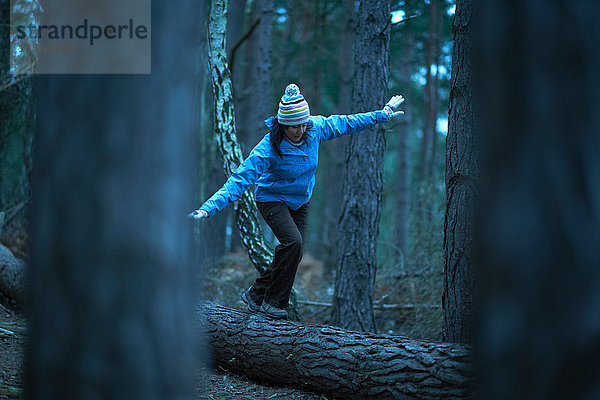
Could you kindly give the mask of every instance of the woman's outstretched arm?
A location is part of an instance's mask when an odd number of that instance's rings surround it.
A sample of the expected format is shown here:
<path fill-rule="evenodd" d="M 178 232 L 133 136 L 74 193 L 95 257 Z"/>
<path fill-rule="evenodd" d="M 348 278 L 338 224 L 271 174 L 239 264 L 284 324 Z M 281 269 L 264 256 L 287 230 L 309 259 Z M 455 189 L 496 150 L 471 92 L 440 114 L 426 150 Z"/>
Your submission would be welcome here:
<path fill-rule="evenodd" d="M 400 94 L 392 97 L 382 110 L 355 114 L 343 115 L 335 115 L 325 118 L 321 116 L 316 116 L 312 117 L 313 123 L 317 125 L 320 129 L 321 134 L 320 138 L 321 142 L 334 139 L 341 136 L 353 133 L 357 133 L 370 128 L 379 123 L 385 122 L 395 117 L 404 113 L 403 111 L 395 111 L 398 106 L 405 100 Z"/>
<path fill-rule="evenodd" d="M 253 149 L 248 157 L 227 180 L 224 185 L 203 204 L 200 208 L 188 215 L 196 219 L 210 217 L 236 200 L 248 189 L 250 185 L 254 184 L 269 166 L 269 158 L 268 147 L 270 143 L 267 137 Z"/>

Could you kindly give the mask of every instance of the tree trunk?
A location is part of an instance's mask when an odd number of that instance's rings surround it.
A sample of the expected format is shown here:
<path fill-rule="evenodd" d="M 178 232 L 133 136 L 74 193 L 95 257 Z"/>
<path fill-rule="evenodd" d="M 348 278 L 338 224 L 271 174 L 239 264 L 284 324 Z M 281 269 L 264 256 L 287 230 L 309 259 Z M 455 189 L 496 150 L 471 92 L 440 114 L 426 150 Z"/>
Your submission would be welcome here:
<path fill-rule="evenodd" d="M 478 131 L 475 100 L 473 96 L 471 57 L 471 26 L 473 7 L 470 0 L 458 0 L 453 28 L 454 34 L 454 44 L 452 58 L 452 73 L 450 85 L 449 116 L 449 129 L 446 141 L 446 207 L 444 227 L 444 280 L 445 284 L 443 298 L 444 316 L 443 339 L 447 341 L 466 343 L 471 342 L 473 334 L 472 321 L 474 284 L 472 266 L 472 243 L 474 232 L 473 222 L 477 191 L 478 163 L 477 145 Z"/>
<path fill-rule="evenodd" d="M 354 0 L 344 0 L 345 12 L 344 28 L 342 34 L 341 42 L 342 50 L 340 54 L 340 79 L 341 77 L 340 88 L 339 113 L 343 113 L 350 109 L 352 105 L 352 92 L 354 73 L 354 54 L 356 30 L 356 13 Z"/>
<path fill-rule="evenodd" d="M 346 172 L 343 187 L 342 213 L 339 225 L 339 261 L 337 269 L 333 302 L 332 323 L 349 329 L 375 332 L 376 328 L 373 313 L 372 301 L 376 270 L 376 245 L 379 227 L 381 197 L 383 186 L 383 157 L 385 145 L 385 134 L 382 124 L 368 130 L 351 136 L 347 154 Z M 355 52 L 355 64 L 356 72 L 353 88 L 352 112 L 357 112 L 381 109 L 386 102 L 389 56 L 389 28 L 382 32 L 390 17 L 390 1 L 382 2 L 375 0 L 362 1 L 359 6 Z"/>
<path fill-rule="evenodd" d="M 244 34 L 244 22 L 245 16 L 246 0 L 229 0 L 228 5 L 227 30 L 226 35 L 226 53 L 231 63 L 233 47 L 236 46 Z M 234 66 L 230 66 L 232 77 L 236 77 L 239 67 Z M 238 79 L 234 78 L 234 90 Z"/>
<path fill-rule="evenodd" d="M 315 110 L 323 110 L 323 94 L 322 89 L 324 70 L 321 59 L 313 55 L 311 51 L 304 51 L 303 56 L 307 58 L 301 62 L 306 67 L 308 82 L 304 85 L 307 89 L 311 103 L 311 107 Z M 327 34 L 326 30 L 330 27 L 327 20 L 326 2 L 315 1 L 313 2 L 308 2 L 310 10 L 309 18 L 310 24 L 308 24 L 307 29 L 310 33 L 309 39 L 306 44 L 311 49 L 316 49 L 322 46 L 323 39 Z"/>
<path fill-rule="evenodd" d="M 218 145 L 223 161 L 223 168 L 227 176 L 231 175 L 243 161 L 243 155 L 236 137 L 234 107 L 233 103 L 231 75 L 228 69 L 225 50 L 225 39 L 227 16 L 227 0 L 213 0 L 210 14 L 209 33 L 209 60 L 210 64 L 214 97 L 215 129 Z M 272 260 L 273 254 L 266 242 L 262 228 L 258 221 L 256 205 L 253 192 L 248 190 L 233 205 L 236 215 L 236 220 L 241 236 L 242 241 L 249 255 L 251 261 L 259 273 L 264 272 Z"/>
<path fill-rule="evenodd" d="M 230 309 L 211 303 L 203 303 L 200 313 L 212 351 L 213 359 L 216 364 L 231 371 L 249 376 L 254 379 L 281 385 L 292 386 L 341 399 L 467 399 L 470 395 L 470 384 L 472 372 L 469 347 L 455 344 L 423 342 L 396 336 L 355 332 L 329 326 L 307 325 L 286 321 L 279 321 Z"/>
<path fill-rule="evenodd" d="M 482 170 L 482 192 L 475 236 L 477 248 L 477 282 L 481 281 L 478 338 L 483 399 L 600 399 L 600 222 L 600 119 L 597 111 L 600 100 L 600 3 L 595 1 L 525 1 L 509 3 L 500 0 L 482 2 L 474 30 L 474 73 L 481 112 Z"/>
<path fill-rule="evenodd" d="M 431 167 L 433 154 L 432 150 L 435 145 L 435 139 L 438 105 L 437 97 L 438 80 L 437 73 L 432 73 L 432 66 L 437 67 L 438 61 L 439 43 L 438 26 L 441 19 L 439 5 L 439 0 L 430 0 L 429 7 L 429 27 L 427 43 L 427 49 L 426 66 L 427 70 L 426 77 L 426 94 L 425 98 L 426 102 L 425 107 L 426 111 L 421 150 L 421 157 L 419 169 L 419 181 L 422 183 L 426 181 L 431 177 L 432 171 Z M 429 219 L 431 211 L 419 209 L 425 211 L 427 215 L 420 215 Z"/>
<path fill-rule="evenodd" d="M 439 94 L 440 84 L 440 64 L 441 42 L 443 27 L 442 0 L 431 0 L 430 4 L 432 16 L 431 23 L 432 27 L 431 34 L 433 35 L 432 58 L 432 65 L 436 65 L 434 71 L 430 68 L 430 74 L 431 84 L 429 90 L 428 110 L 430 125 L 431 137 L 430 146 L 429 165 L 427 169 L 429 173 L 428 178 L 430 180 L 435 171 L 437 151 L 439 142 L 437 125 L 438 117 L 438 113 L 440 109 L 440 98 Z M 428 215 L 430 220 L 433 210 Z"/>
<path fill-rule="evenodd" d="M 273 0 L 255 0 L 260 6 L 260 22 L 257 28 L 257 55 L 255 89 L 252 93 L 251 100 L 254 107 L 254 111 L 251 116 L 252 120 L 252 131 L 250 134 L 252 141 L 248 143 L 251 148 L 259 142 L 267 131 L 264 121 L 275 109 L 271 95 L 271 79 L 272 37 L 273 17 L 274 9 Z"/>
<path fill-rule="evenodd" d="M 258 25 L 261 23 L 259 1 L 253 0 L 251 6 L 251 12 L 249 13 L 247 26 L 256 26 L 244 42 L 243 46 L 236 52 L 235 62 L 236 74 L 239 68 L 240 73 L 234 77 L 234 89 L 236 112 L 236 130 L 238 139 L 248 154 L 256 143 L 260 140 L 257 132 L 254 132 L 256 125 L 253 121 L 257 120 L 254 105 L 256 88 L 257 60 Z M 259 115 L 268 115 L 268 110 L 263 110 Z M 266 132 L 266 125 L 260 132 Z"/>
<path fill-rule="evenodd" d="M 238 125 L 241 129 L 240 140 L 247 146 L 243 153 L 248 153 L 262 138 L 268 129 L 263 122 L 269 115 L 273 115 L 277 108 L 272 104 L 271 91 L 271 79 L 272 37 L 273 17 L 274 9 L 273 0 L 253 0 L 252 5 L 251 25 L 258 21 L 258 24 L 248 39 L 246 45 L 246 53 L 244 69 L 244 86 L 236 88 L 236 97 L 240 110 L 240 115 L 242 119 Z"/>
<path fill-rule="evenodd" d="M 242 243 L 240 239 L 241 235 L 235 221 L 235 212 L 231 207 L 224 210 L 218 215 L 211 219 L 211 225 L 210 230 L 211 234 L 223 239 L 223 249 L 228 252 L 232 252 L 242 247 Z M 246 4 L 246 0 L 231 0 L 228 2 L 227 15 L 226 44 L 226 52 L 229 62 L 233 61 L 232 57 L 233 46 L 237 45 L 245 33 L 244 26 Z M 243 91 L 245 87 L 242 80 L 244 67 L 242 62 L 229 65 L 232 78 L 232 87 L 234 102 L 237 106 L 239 96 L 236 91 Z M 218 155 L 215 156 L 213 165 L 214 169 L 214 173 L 211 177 L 215 188 L 209 195 L 220 188 L 222 184 L 222 175 L 218 172 L 222 170 L 222 164 Z M 239 113 L 236 112 L 236 135 L 242 144 L 242 149 L 242 153 L 247 155 L 249 151 L 255 143 L 251 141 L 245 142 L 244 137 L 240 135 L 240 125 L 244 126 L 244 120 L 241 124 L 238 120 Z M 214 133 L 211 128 L 210 135 L 214 137 Z M 236 52 L 239 60 L 239 48 Z M 246 142 L 249 146 L 243 146 Z M 215 151 L 218 152 L 215 145 Z M 240 106 L 237 110 L 241 110 Z"/>
<path fill-rule="evenodd" d="M 17 258 L 5 247 L 0 244 L 0 292 L 14 300 L 21 305 L 25 305 L 26 277 L 26 264 Z"/>
<path fill-rule="evenodd" d="M 200 59 L 204 61 L 200 68 L 198 79 L 198 95 L 200 99 L 197 112 L 199 121 L 198 130 L 200 145 L 200 156 L 196 176 L 198 189 L 195 198 L 195 204 L 200 204 L 220 188 L 223 182 L 223 169 L 220 155 L 215 141 L 213 99 L 210 71 L 206 55 L 208 51 L 206 43 L 200 47 Z M 200 267 L 205 266 L 210 262 L 217 260 L 224 256 L 231 249 L 226 248 L 227 240 L 233 232 L 228 232 L 226 222 L 229 213 L 233 213 L 233 209 L 228 209 L 214 216 L 209 224 L 195 224 L 194 229 L 196 233 L 198 255 L 197 262 Z"/>
<path fill-rule="evenodd" d="M 23 236 L 27 229 L 26 225 L 28 216 L 26 212 L 30 197 L 30 187 L 29 178 L 31 166 L 31 152 L 34 115 L 31 109 L 31 96 L 32 86 L 31 79 L 27 78 L 19 81 L 13 81 L 14 75 L 10 70 L 10 0 L 1 0 L 0 5 L 0 211 L 6 211 L 6 219 L 3 225 L 0 221 L 0 229 L 2 241 L 14 248 L 21 242 L 28 241 Z"/>
<path fill-rule="evenodd" d="M 402 109 L 406 112 L 399 121 L 399 128 L 397 140 L 397 150 L 398 154 L 396 166 L 396 181 L 395 190 L 397 206 L 395 208 L 394 234 L 395 244 L 401 252 L 399 261 L 405 260 L 406 255 L 408 251 L 408 245 L 410 221 L 410 201 L 411 203 L 410 178 L 410 136 L 412 133 L 412 121 L 411 106 L 414 99 L 408 98 L 402 105 Z M 412 25 L 410 23 L 403 25 L 402 32 L 403 51 L 400 71 L 402 86 L 407 90 L 411 85 L 411 78 L 413 66 L 414 46 L 414 36 Z M 412 10 L 412 2 L 409 0 L 405 2 L 405 10 Z"/>
<path fill-rule="evenodd" d="M 157 32 L 152 41 L 152 75 L 51 75 L 39 77 L 38 115 L 32 184 L 32 253 L 29 301 L 29 347 L 26 360 L 25 399 L 193 399 L 197 397 L 195 385 L 199 356 L 198 332 L 193 325 L 195 289 L 192 284 L 193 266 L 190 262 L 191 221 L 185 217 L 192 203 L 193 150 L 196 145 L 194 100 L 198 70 L 196 54 L 199 40 L 205 37 L 205 18 L 202 2 L 181 1 L 176 8 L 164 2 L 152 2 L 152 29 Z"/>
<path fill-rule="evenodd" d="M 329 282 L 334 274 L 338 260 L 338 221 L 341 210 L 341 202 L 331 200 L 342 198 L 342 185 L 341 178 L 344 174 L 345 160 L 345 152 L 349 139 L 346 135 L 333 141 L 324 142 L 320 148 L 321 158 L 320 163 L 325 164 L 326 168 L 319 168 L 316 173 L 323 175 L 318 180 L 323 193 L 321 197 L 323 201 L 321 218 L 318 218 L 319 242 L 321 249 L 319 256 L 323 258 L 323 278 Z M 352 86 L 354 71 L 355 11 L 355 0 L 345 0 L 345 17 L 344 28 L 342 32 L 339 68 L 340 86 L 339 101 L 337 107 L 337 114 L 347 114 L 351 108 L 352 94 Z"/>

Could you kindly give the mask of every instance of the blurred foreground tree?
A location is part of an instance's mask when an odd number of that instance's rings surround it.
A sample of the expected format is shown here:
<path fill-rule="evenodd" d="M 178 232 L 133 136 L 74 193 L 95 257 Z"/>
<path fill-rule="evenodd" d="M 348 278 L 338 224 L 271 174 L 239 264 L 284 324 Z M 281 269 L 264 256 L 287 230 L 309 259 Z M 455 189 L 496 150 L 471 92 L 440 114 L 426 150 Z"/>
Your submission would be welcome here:
<path fill-rule="evenodd" d="M 564 1 L 560 0 L 507 2 L 502 0 L 490 0 L 481 5 L 474 34 L 474 68 L 481 111 L 482 169 L 482 199 L 476 232 L 478 276 L 482 282 L 477 341 L 481 375 L 481 399 L 600 399 L 600 225 L 600 117 L 597 111 L 600 98 L 600 3 L 595 1 Z"/>
<path fill-rule="evenodd" d="M 191 222 L 185 216 L 192 209 L 193 167 L 192 151 L 196 143 L 194 120 L 194 95 L 198 73 L 196 54 L 205 18 L 202 2 L 184 1 L 173 7 L 163 2 L 152 2 L 152 29 L 160 34 L 152 37 L 152 74 L 136 76 L 93 75 L 40 76 L 38 122 L 33 183 L 33 247 L 30 279 L 29 330 L 30 343 L 26 363 L 26 398 L 33 399 L 191 399 L 196 398 L 195 379 L 199 360 L 192 267 L 190 259 Z"/>

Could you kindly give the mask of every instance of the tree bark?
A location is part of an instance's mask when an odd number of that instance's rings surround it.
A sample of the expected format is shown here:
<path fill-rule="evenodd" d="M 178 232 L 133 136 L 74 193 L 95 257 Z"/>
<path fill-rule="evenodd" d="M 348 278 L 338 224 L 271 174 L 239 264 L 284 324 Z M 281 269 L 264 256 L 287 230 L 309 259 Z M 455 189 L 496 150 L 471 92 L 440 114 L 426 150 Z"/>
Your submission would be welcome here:
<path fill-rule="evenodd" d="M 431 80 L 431 86 L 428 90 L 428 119 L 430 123 L 431 139 L 430 146 L 429 164 L 428 169 L 430 179 L 434 173 L 436 164 L 436 159 L 439 140 L 437 125 L 438 117 L 438 113 L 440 109 L 440 97 L 439 93 L 440 87 L 440 63 L 441 45 L 443 26 L 443 0 L 431 0 L 430 4 L 432 16 L 431 24 L 432 28 L 431 34 L 433 35 L 432 58 L 432 65 L 435 65 L 435 73 L 430 67 L 429 71 Z M 428 216 L 431 220 L 431 211 Z"/>
<path fill-rule="evenodd" d="M 338 262 L 338 222 L 341 211 L 341 202 L 331 200 L 342 198 L 342 181 L 340 177 L 344 176 L 345 162 L 345 150 L 348 145 L 349 138 L 344 136 L 335 140 L 322 143 L 320 151 L 320 163 L 326 167 L 320 167 L 317 171 L 317 179 L 321 186 L 323 200 L 321 215 L 317 218 L 318 242 L 319 251 L 314 255 L 323 259 L 323 278 L 328 281 L 332 279 Z M 340 82 L 339 99 L 336 109 L 337 114 L 347 114 L 351 108 L 352 94 L 352 85 L 354 70 L 355 14 L 355 0 L 344 0 L 344 26 L 341 37 L 341 50 L 339 54 L 339 70 Z"/>
<path fill-rule="evenodd" d="M 247 146 L 243 151 L 246 155 L 262 138 L 268 129 L 264 123 L 265 119 L 276 111 L 271 95 L 271 72 L 273 16 L 274 10 L 273 0 L 254 0 L 252 4 L 251 25 L 258 21 L 258 25 L 249 37 L 245 46 L 244 85 L 237 88 L 236 99 L 239 100 L 241 121 L 238 125 L 241 130 L 240 140 Z M 236 76 L 236 84 L 238 79 Z"/>
<path fill-rule="evenodd" d="M 48 75 L 39 77 L 38 114 L 32 183 L 32 250 L 29 279 L 28 332 L 29 346 L 25 363 L 25 399 L 32 399 L 193 399 L 197 397 L 195 372 L 200 363 L 198 332 L 193 323 L 196 288 L 192 285 L 193 265 L 190 261 L 191 247 L 191 221 L 185 217 L 193 201 L 192 191 L 193 151 L 197 143 L 194 102 L 198 70 L 197 57 L 198 41 L 205 38 L 205 16 L 202 2 L 183 0 L 175 7 L 164 2 L 152 2 L 152 30 L 160 33 L 152 38 L 152 75 Z"/>
<path fill-rule="evenodd" d="M 293 386 L 341 399 L 466 399 L 470 397 L 470 386 L 472 371 L 469 346 L 418 341 L 398 336 L 355 332 L 329 326 L 311 325 L 268 319 L 263 316 L 230 309 L 211 303 L 203 303 L 200 310 L 200 316 L 211 347 L 214 362 L 219 366 L 255 379 L 280 385 Z"/>
<path fill-rule="evenodd" d="M 379 125 L 364 132 L 351 136 L 347 152 L 346 172 L 343 187 L 344 196 L 339 227 L 339 259 L 336 276 L 333 302 L 332 323 L 350 329 L 375 332 L 376 328 L 374 318 L 372 301 L 376 269 L 376 245 L 379 228 L 380 208 L 383 185 L 383 157 L 385 145 L 385 135 L 383 126 Z M 356 72 L 353 88 L 352 112 L 357 112 L 381 109 L 386 101 L 389 60 L 389 29 L 383 30 L 390 18 L 390 1 L 369 0 L 360 2 L 358 16 L 355 52 L 355 64 Z"/>
<path fill-rule="evenodd" d="M 236 74 L 238 66 L 240 66 L 240 74 L 234 77 L 234 89 L 236 112 L 236 131 L 238 139 L 248 154 L 251 149 L 259 140 L 259 133 L 254 131 L 256 127 L 255 121 L 256 115 L 254 104 L 257 78 L 256 76 L 258 69 L 255 65 L 258 63 L 257 56 L 258 27 L 261 23 L 259 1 L 252 0 L 250 13 L 247 17 L 248 21 L 247 26 L 255 26 L 251 34 L 247 37 L 242 46 L 236 53 L 235 62 Z M 266 110 L 261 110 L 260 115 L 268 114 Z M 261 129 L 261 133 L 267 130 L 265 125 L 265 129 Z"/>
<path fill-rule="evenodd" d="M 226 38 L 226 52 L 229 60 L 231 64 L 231 58 L 234 46 L 236 46 L 244 34 L 244 21 L 246 4 L 246 0 L 229 0 L 228 5 L 227 27 Z M 239 68 L 234 66 L 233 69 L 230 64 L 231 75 L 235 77 Z M 235 83 L 238 79 L 234 79 L 234 88 L 236 87 Z"/>
<path fill-rule="evenodd" d="M 481 297 L 477 324 L 482 395 L 484 399 L 600 399 L 600 232 L 600 120 L 598 112 L 600 101 L 600 3 L 596 1 L 522 1 L 509 4 L 502 0 L 483 1 L 474 17 L 473 67 L 481 118 L 481 197 L 475 234 L 477 275 Z"/>
<path fill-rule="evenodd" d="M 20 204 L 28 204 L 30 197 L 30 188 L 31 154 L 34 119 L 34 114 L 32 110 L 32 82 L 30 78 L 16 80 L 14 73 L 10 71 L 10 11 L 11 1 L 3 0 L 0 3 L 0 211 L 7 211 L 5 227 L 0 221 L 0 233 L 4 243 L 12 243 L 16 241 L 27 241 L 20 237 L 27 231 L 28 207 L 19 207 Z"/>
<path fill-rule="evenodd" d="M 355 65 L 354 54 L 356 30 L 356 13 L 354 0 L 344 0 L 344 28 L 342 32 L 341 43 L 340 61 L 339 72 L 340 76 L 339 111 L 341 113 L 347 112 L 352 106 L 352 91 Z"/>
<path fill-rule="evenodd" d="M 226 59 L 225 42 L 228 0 L 213 0 L 210 14 L 209 33 L 209 58 L 214 96 L 215 130 L 218 145 L 223 161 L 223 168 L 227 176 L 231 175 L 243 161 L 243 155 L 236 137 L 234 108 L 232 92 L 232 82 Z M 262 228 L 258 220 L 258 213 L 253 192 L 248 190 L 233 205 L 236 215 L 236 222 L 240 231 L 242 242 L 248 253 L 251 261 L 259 273 L 263 273 L 271 262 L 273 257 L 273 253 L 266 242 Z"/>
<path fill-rule="evenodd" d="M 228 55 L 229 69 L 231 73 L 233 97 L 235 105 L 237 106 L 239 97 L 236 91 L 243 91 L 245 87 L 242 80 L 244 66 L 240 59 L 238 50 L 238 62 L 234 64 L 233 63 L 235 57 L 232 46 L 236 46 L 244 34 L 245 27 L 244 23 L 246 11 L 246 0 L 229 0 L 227 10 L 226 49 L 226 54 Z M 211 219 L 210 236 L 214 235 L 223 239 L 223 250 L 227 252 L 233 252 L 243 247 L 241 240 L 241 235 L 236 223 L 235 210 L 229 208 L 224 210 L 218 215 Z M 239 121 L 238 118 L 242 107 L 236 107 L 236 135 L 242 146 L 242 153 L 247 155 L 255 142 L 251 141 L 245 141 L 245 137 L 240 135 L 240 129 L 244 127 L 249 128 L 245 121 Z M 216 153 L 214 158 L 212 158 L 214 171 L 211 177 L 215 189 L 208 195 L 213 193 L 221 187 L 222 183 L 222 175 L 219 173 L 222 169 L 222 163 L 219 157 Z M 210 133 L 214 143 L 214 133 L 211 128 Z M 219 153 L 215 145 L 214 151 Z M 248 143 L 248 147 L 243 145 Z M 255 131 L 251 129 L 248 131 Z"/>
<path fill-rule="evenodd" d="M 251 100 L 254 107 L 254 111 L 251 116 L 253 129 L 250 135 L 253 139 L 249 144 L 251 148 L 262 139 L 267 130 L 264 120 L 272 113 L 275 108 L 272 102 L 271 89 L 272 31 L 273 26 L 274 0 L 256 0 L 260 6 L 260 22 L 257 28 L 257 45 L 256 66 L 257 70 L 255 84 L 255 89 L 251 96 Z"/>
<path fill-rule="evenodd" d="M 198 95 L 200 99 L 196 115 L 198 115 L 198 133 L 200 145 L 199 153 L 201 156 L 197 167 L 196 184 L 197 190 L 195 198 L 195 204 L 201 204 L 209 197 L 220 188 L 223 182 L 223 171 L 221 158 L 216 143 L 214 131 L 214 122 L 213 97 L 210 70 L 207 59 L 207 44 L 205 43 L 199 47 L 200 59 L 205 62 L 200 67 L 198 79 Z M 233 209 L 228 209 L 214 216 L 209 224 L 194 224 L 197 241 L 197 264 L 201 267 L 224 256 L 230 249 L 226 247 L 232 234 L 238 234 L 227 230 L 227 220 L 229 212 L 233 214 Z"/>
<path fill-rule="evenodd" d="M 440 0 L 430 0 L 429 7 L 429 27 L 427 43 L 427 54 L 425 67 L 427 68 L 426 79 L 426 94 L 425 98 L 426 102 L 425 107 L 426 111 L 421 152 L 421 157 L 419 169 L 419 179 L 421 183 L 426 182 L 431 176 L 432 172 L 432 159 L 434 154 L 436 127 L 438 106 L 438 97 L 437 93 L 439 82 L 437 72 L 435 74 L 431 71 L 433 66 L 438 67 L 440 41 L 438 32 L 441 19 L 439 3 Z M 420 216 L 430 219 L 430 211 L 420 208 L 421 212 L 426 210 L 426 215 Z"/>
<path fill-rule="evenodd" d="M 454 34 L 454 44 L 452 58 L 452 72 L 450 85 L 449 116 L 449 129 L 446 141 L 446 207 L 444 227 L 444 289 L 443 300 L 444 314 L 443 337 L 445 341 L 468 343 L 472 341 L 473 292 L 474 288 L 472 258 L 472 244 L 474 233 L 474 211 L 478 187 L 478 156 L 477 147 L 478 129 L 473 90 L 471 58 L 471 24 L 473 9 L 471 0 L 458 0 L 453 28 Z"/>
<path fill-rule="evenodd" d="M 397 150 L 396 177 L 395 192 L 397 205 L 395 208 L 394 234 L 395 244 L 401 252 L 399 262 L 405 261 L 408 250 L 409 237 L 411 193 L 410 188 L 410 172 L 411 168 L 410 163 L 411 158 L 410 153 L 410 139 L 412 131 L 412 117 L 411 108 L 414 99 L 408 98 L 402 105 L 402 109 L 406 112 L 399 121 L 399 130 L 397 134 Z M 414 32 L 410 23 L 403 25 L 402 32 L 402 59 L 400 67 L 400 77 L 402 81 L 402 87 L 407 89 L 411 87 L 411 78 L 413 67 L 413 60 L 415 43 Z M 405 1 L 405 10 L 412 10 L 413 5 L 411 0 Z"/>

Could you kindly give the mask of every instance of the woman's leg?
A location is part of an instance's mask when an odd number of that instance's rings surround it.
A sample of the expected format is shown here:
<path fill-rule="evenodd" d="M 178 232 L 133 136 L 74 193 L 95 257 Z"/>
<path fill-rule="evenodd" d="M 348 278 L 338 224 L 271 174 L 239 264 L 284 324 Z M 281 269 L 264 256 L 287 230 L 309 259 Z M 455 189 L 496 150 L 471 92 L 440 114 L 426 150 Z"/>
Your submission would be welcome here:
<path fill-rule="evenodd" d="M 276 248 L 273 261 L 267 272 L 257 279 L 249 294 L 256 303 L 261 304 L 262 300 L 268 304 L 281 309 L 287 308 L 289 297 L 299 263 L 302 257 L 304 244 L 306 240 L 306 235 L 308 219 L 308 203 L 297 210 L 291 210 L 285 204 L 278 202 L 257 203 L 258 209 L 280 243 Z"/>

